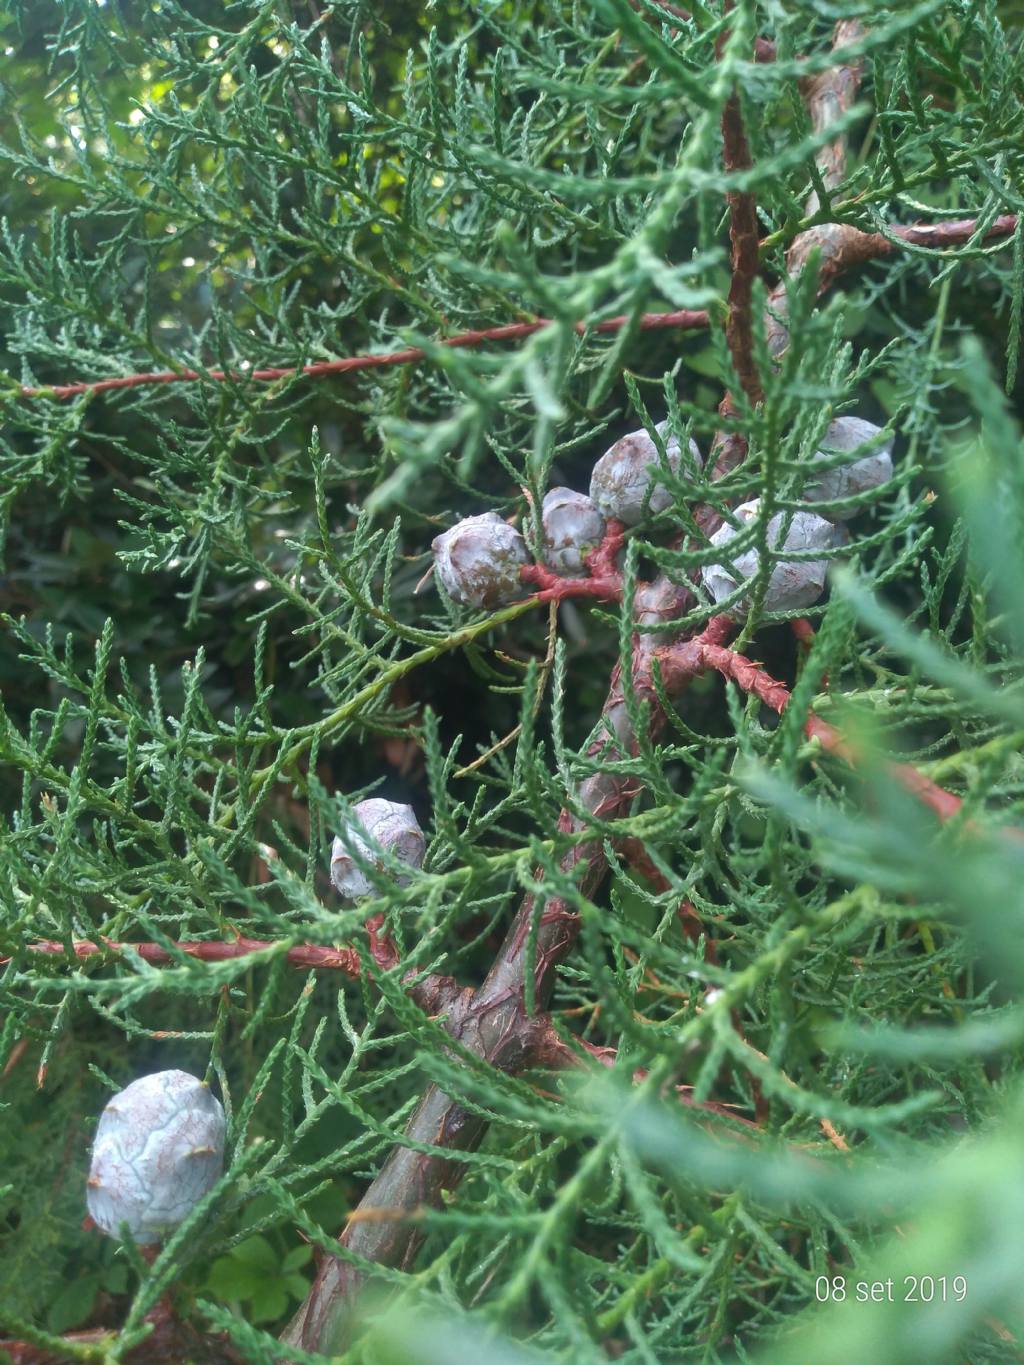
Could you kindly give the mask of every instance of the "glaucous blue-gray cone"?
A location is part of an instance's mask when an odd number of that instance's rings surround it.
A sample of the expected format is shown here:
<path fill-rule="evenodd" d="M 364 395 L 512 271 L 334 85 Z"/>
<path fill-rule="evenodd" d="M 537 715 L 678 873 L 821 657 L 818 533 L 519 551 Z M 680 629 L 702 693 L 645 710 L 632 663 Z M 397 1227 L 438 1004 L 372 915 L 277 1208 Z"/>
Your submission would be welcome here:
<path fill-rule="evenodd" d="M 780 557 L 785 550 L 800 552 L 831 549 L 845 543 L 845 533 L 813 512 L 794 513 L 778 512 L 769 520 L 767 531 L 767 545 L 778 556 L 770 574 L 762 606 L 765 611 L 779 612 L 802 609 L 816 601 L 826 586 L 827 559 L 793 561 Z M 716 602 L 721 602 L 735 592 L 740 584 L 755 578 L 761 560 L 758 550 L 752 547 L 731 558 L 733 568 L 723 562 L 705 566 L 702 570 L 702 580 L 707 591 Z M 733 514 L 740 526 L 724 525 L 709 539 L 712 546 L 725 549 L 740 532 L 740 528 L 756 520 L 760 509 L 760 500 L 756 499 L 736 508 Z M 730 616 L 741 620 L 750 608 L 748 599 L 742 598 L 728 609 Z M 784 539 L 781 532 L 788 518 L 789 524 Z"/>
<path fill-rule="evenodd" d="M 168 1070 L 143 1076 L 114 1096 L 104 1108 L 96 1129 L 87 1188 L 88 1211 L 96 1225 L 109 1236 L 119 1238 L 122 1222 L 135 1243 L 142 1245 L 158 1242 L 176 1228 L 215 1183 L 223 1170 L 225 1134 L 224 1109 L 206 1084 L 187 1072 Z"/>
<path fill-rule="evenodd" d="M 464 519 L 434 539 L 432 545 L 437 576 L 451 598 L 462 605 L 490 609 L 509 603 L 526 594 L 519 576 L 519 568 L 530 560 L 522 535 L 493 511 Z"/>
<path fill-rule="evenodd" d="M 671 505 L 672 495 L 661 481 L 662 466 L 657 447 L 648 432 L 642 429 L 622 437 L 595 464 L 591 477 L 590 499 L 605 517 L 618 519 L 628 525 L 637 525 L 647 511 L 653 515 Z M 683 462 L 679 441 L 674 435 L 665 439 L 666 459 L 673 473 L 684 478 L 689 477 L 692 468 L 702 466 L 700 453 L 695 441 L 689 441 L 689 459 Z M 665 431 L 668 422 L 661 422 L 655 427 L 660 435 Z"/>
<path fill-rule="evenodd" d="M 579 577 L 585 572 L 584 556 L 600 544 L 605 532 L 605 520 L 590 498 L 583 494 L 564 487 L 554 487 L 545 496 L 542 508 L 543 549 L 545 562 L 554 573 L 564 577 Z"/>
<path fill-rule="evenodd" d="M 402 862 L 416 869 L 422 865 L 426 844 L 425 837 L 411 806 L 378 798 L 370 798 L 353 806 L 353 822 L 334 839 L 331 856 L 331 879 L 339 894 L 351 899 L 375 895 L 375 888 L 367 875 L 352 858 L 353 850 L 369 863 L 376 863 L 376 855 L 365 839 L 367 835 Z M 409 879 L 400 875 L 395 878 L 398 885 L 407 885 Z"/>
<path fill-rule="evenodd" d="M 893 438 L 883 435 L 883 429 L 865 420 L 850 416 L 843 416 L 832 422 L 826 431 L 823 444 L 827 448 L 818 450 L 812 458 L 813 462 L 834 462 L 838 451 L 853 451 L 863 447 L 871 452 L 851 462 L 838 464 L 822 472 L 805 487 L 804 498 L 811 501 L 832 501 L 850 497 L 885 483 L 893 476 L 892 454 Z"/>

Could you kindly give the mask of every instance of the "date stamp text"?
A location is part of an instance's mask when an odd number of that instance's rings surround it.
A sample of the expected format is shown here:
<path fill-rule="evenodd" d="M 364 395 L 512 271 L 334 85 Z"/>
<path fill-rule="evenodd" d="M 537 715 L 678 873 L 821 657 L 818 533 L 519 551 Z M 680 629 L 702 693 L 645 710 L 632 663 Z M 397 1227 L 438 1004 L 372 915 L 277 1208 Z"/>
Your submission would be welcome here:
<path fill-rule="evenodd" d="M 814 1287 L 815 1297 L 818 1302 L 901 1303 L 963 1302 L 967 1298 L 968 1287 L 966 1278 L 962 1275 L 952 1276 L 910 1275 L 873 1281 L 867 1280 L 852 1280 L 842 1275 L 828 1276 L 816 1277 Z"/>

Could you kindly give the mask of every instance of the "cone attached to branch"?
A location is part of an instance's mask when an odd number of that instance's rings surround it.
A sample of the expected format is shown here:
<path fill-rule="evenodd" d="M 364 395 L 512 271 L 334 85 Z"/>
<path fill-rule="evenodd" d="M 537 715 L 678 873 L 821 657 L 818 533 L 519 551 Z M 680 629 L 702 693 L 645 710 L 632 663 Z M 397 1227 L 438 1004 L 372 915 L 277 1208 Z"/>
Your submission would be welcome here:
<path fill-rule="evenodd" d="M 824 590 L 827 571 L 827 559 L 788 560 L 782 557 L 785 551 L 801 552 L 831 549 L 845 543 L 845 533 L 815 513 L 798 511 L 794 513 L 778 512 L 768 521 L 767 545 L 778 557 L 771 571 L 763 601 L 763 610 L 771 612 L 801 610 L 813 604 Z M 750 548 L 724 562 L 705 566 L 701 573 L 704 587 L 716 602 L 722 602 L 736 592 L 741 583 L 755 579 L 760 567 L 760 552 L 755 548 Z M 711 538 L 711 546 L 724 550 L 746 524 L 753 523 L 759 515 L 760 500 L 756 499 L 737 508 L 734 515 L 740 526 L 724 525 Z M 749 609 L 749 598 L 743 598 L 728 609 L 730 615 L 742 620 Z"/>
<path fill-rule="evenodd" d="M 523 596 L 519 567 L 529 562 L 529 555 L 522 535 L 493 511 L 462 520 L 432 541 L 437 576 L 450 597 L 462 605 L 491 610 Z"/>
<path fill-rule="evenodd" d="M 664 486 L 662 461 L 656 444 L 645 429 L 622 436 L 595 464 L 591 478 L 590 499 L 605 517 L 619 520 L 631 526 L 640 522 L 646 513 L 655 514 L 668 508 L 672 501 L 672 493 Z M 679 440 L 669 435 L 664 442 L 668 466 L 676 477 L 691 478 L 693 469 L 701 467 L 701 454 L 695 442 L 689 441 L 688 459 L 684 461 Z M 666 431 L 667 421 L 655 427 L 660 436 Z"/>
<path fill-rule="evenodd" d="M 374 895 L 375 889 L 368 874 L 357 863 L 353 853 L 365 862 L 383 867 L 368 839 L 408 866 L 417 869 L 422 865 L 426 844 L 425 837 L 411 806 L 378 798 L 371 798 L 353 806 L 351 821 L 333 841 L 330 873 L 332 882 L 339 894 L 351 900 Z M 398 886 L 408 885 L 410 877 L 398 874 L 394 880 Z"/>
<path fill-rule="evenodd" d="M 824 449 L 818 450 L 812 458 L 814 463 L 828 463 L 834 466 L 823 471 L 805 488 L 804 497 L 811 501 L 833 501 L 851 497 L 887 482 L 893 475 L 892 438 L 884 435 L 883 429 L 865 420 L 851 416 L 843 416 L 830 423 L 824 438 Z M 852 452 L 861 450 L 869 452 L 852 461 L 835 464 L 837 452 Z"/>
<path fill-rule="evenodd" d="M 585 556 L 602 542 L 606 521 L 591 499 L 586 495 L 564 487 L 554 487 L 545 495 L 542 511 L 544 561 L 552 571 L 562 577 L 581 577 L 586 571 Z"/>

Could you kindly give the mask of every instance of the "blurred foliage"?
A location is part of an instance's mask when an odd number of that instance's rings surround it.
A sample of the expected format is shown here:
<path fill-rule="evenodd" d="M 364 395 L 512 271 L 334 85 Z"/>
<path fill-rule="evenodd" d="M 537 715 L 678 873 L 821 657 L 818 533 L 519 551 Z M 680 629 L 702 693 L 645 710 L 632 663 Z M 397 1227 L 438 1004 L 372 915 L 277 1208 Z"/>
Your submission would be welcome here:
<path fill-rule="evenodd" d="M 641 312 L 720 305 L 729 286 L 718 116 L 733 83 L 742 90 L 769 276 L 778 277 L 811 188 L 814 150 L 797 78 L 826 64 L 838 4 L 738 3 L 720 61 L 721 3 L 665 25 L 655 3 L 369 6 L 361 0 L 9 1 L 0 16 L 2 408 L 0 952 L 13 957 L 0 976 L 0 1317 L 47 1332 L 123 1323 L 122 1349 L 167 1278 L 200 1322 L 231 1331 L 249 1359 L 266 1361 L 313 1268 L 308 1244 L 329 1247 L 429 1078 L 493 1120 L 451 1204 L 426 1216 L 427 1242 L 350 1354 L 352 1360 L 674 1360 L 1001 1361 L 1021 1356 L 1021 845 L 999 828 L 1023 824 L 1020 666 L 1024 603 L 1020 344 L 1024 234 L 1005 245 L 903 251 L 866 269 L 818 309 L 808 279 L 790 297 L 793 343 L 758 412 L 740 409 L 751 456 L 702 500 L 793 505 L 829 417 L 851 409 L 896 431 L 896 478 L 849 508 L 853 541 L 806 658 L 783 623 L 754 616 L 743 640 L 867 753 L 894 752 L 966 799 L 964 819 L 942 830 L 869 760 L 855 774 L 802 738 L 796 710 L 780 722 L 708 678 L 690 688 L 664 740 L 619 763 L 639 792 L 620 833 L 642 835 L 669 888 L 662 891 L 621 863 L 593 902 L 564 879 L 556 821 L 566 790 L 594 768 L 586 751 L 620 642 L 612 609 L 564 607 L 550 657 L 546 614 L 524 603 L 482 619 L 416 589 L 437 529 L 492 507 L 523 521 L 553 483 L 585 486 L 593 460 L 622 432 L 666 416 L 707 450 L 731 370 L 721 333 L 639 332 Z M 579 950 L 562 968 L 553 1014 L 561 1032 L 620 1049 L 610 1076 L 512 1078 L 459 1066 L 371 963 L 360 984 L 293 972 L 283 955 L 291 942 L 359 942 L 367 907 L 339 909 L 325 874 L 331 830 L 370 791 L 413 803 L 431 840 L 424 870 L 405 891 L 381 881 L 378 900 L 408 965 L 480 981 L 524 883 L 570 896 L 584 921 Z M 1020 6 L 929 1 L 872 6 L 848 177 L 832 212 L 856 226 L 1014 212 L 1022 206 Z M 112 1089 L 161 1066 L 213 1073 L 232 1117 L 232 1163 L 217 1198 L 148 1268 L 81 1225 L 91 1126 Z M 236 931 L 277 944 L 260 958 L 228 962 L 42 959 L 24 950 L 36 938 L 225 939 Z M 967 1296 L 941 1304 L 817 1303 L 822 1284 L 965 1276 Z M 248 371 L 412 345 L 428 350 L 425 363 L 316 380 L 251 381 Z M 18 389 L 173 368 L 221 367 L 234 379 L 134 388 L 64 402 Z M 705 545 L 668 546 L 695 490 L 680 483 L 675 505 L 639 531 L 639 562 L 682 574 L 710 558 Z M 555 324 L 516 346 L 443 350 L 439 337 L 543 314 Z M 674 1083 L 760 1123 L 760 1132 L 665 1100 Z M 692 901 L 718 956 L 687 939 L 676 910 Z M 777 42 L 776 64 L 746 61 L 754 32 Z M 618 334 L 578 334 L 573 324 L 628 314 Z M 519 740 L 465 775 L 460 770 L 523 722 Z"/>

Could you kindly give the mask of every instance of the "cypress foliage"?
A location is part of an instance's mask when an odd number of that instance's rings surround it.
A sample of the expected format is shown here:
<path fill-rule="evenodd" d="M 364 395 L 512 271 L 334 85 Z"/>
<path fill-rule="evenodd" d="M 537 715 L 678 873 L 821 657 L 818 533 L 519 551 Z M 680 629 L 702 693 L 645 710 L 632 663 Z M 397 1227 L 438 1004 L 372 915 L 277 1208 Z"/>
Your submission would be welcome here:
<path fill-rule="evenodd" d="M 1021 401 L 1023 71 L 1018 6 L 990 1 L 843 6 L 634 0 L 370 6 L 360 0 L 10 1 L 1 13 L 3 125 L 0 738 L 0 1318 L 13 1358 L 431 1361 L 1006 1360 L 1020 1352 L 1024 1165 L 1021 1153 L 1024 507 Z M 109 1096 L 144 1074 L 176 1068 L 210 1080 L 229 1120 L 225 1175 L 151 1259 L 82 1226 L 91 1137 Z M 484 613 L 424 583 L 433 539 L 460 519 L 493 511 L 516 522 L 538 559 L 545 492 L 588 487 L 594 461 L 623 434 L 644 428 L 671 498 L 604 548 L 589 591 L 526 570 L 521 599 Z M 770 610 L 776 517 L 801 511 L 830 422 L 846 413 L 893 434 L 893 478 L 813 510 L 850 528 L 848 541 L 811 555 L 831 561 L 829 595 L 805 612 Z M 376 847 L 362 858 L 375 895 L 345 904 L 330 885 L 330 845 L 370 796 L 412 805 L 427 838 L 422 869 Z M 502 1056 L 453 986 L 482 987 L 522 903 L 524 982 Z M 758 498 L 727 553 L 759 552 L 755 579 L 717 605 L 700 586 L 712 530 Z M 343 1246 L 342 1326 L 297 1327 L 352 1211 L 388 1255 Z M 371 1186 L 397 1145 L 431 1177 L 382 1207 Z M 605 692 L 618 666 L 626 730 L 610 736 Z M 424 1120 L 439 1093 L 473 1140 Z M 552 905 L 575 938 L 547 954 Z M 604 781 L 626 796 L 613 812 L 585 798 Z M 744 601 L 728 643 L 718 613 Z M 649 581 L 676 594 L 655 617 Z"/>

